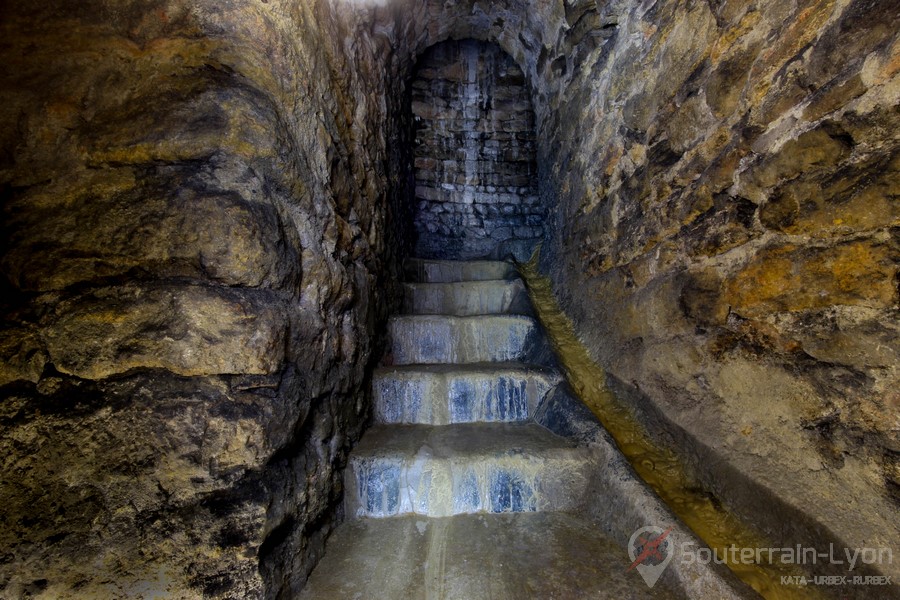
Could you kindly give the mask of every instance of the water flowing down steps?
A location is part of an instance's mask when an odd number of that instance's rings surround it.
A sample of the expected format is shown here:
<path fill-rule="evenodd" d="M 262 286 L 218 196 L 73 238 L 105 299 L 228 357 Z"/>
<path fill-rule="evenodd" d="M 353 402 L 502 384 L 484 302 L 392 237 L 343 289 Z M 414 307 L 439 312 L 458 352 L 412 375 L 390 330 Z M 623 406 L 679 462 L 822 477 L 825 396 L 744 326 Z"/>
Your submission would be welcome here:
<path fill-rule="evenodd" d="M 630 567 L 626 546 L 632 532 L 645 525 L 675 525 L 674 539 L 696 541 L 635 477 L 602 428 L 565 385 L 553 352 L 535 317 L 526 290 L 513 265 L 507 262 L 410 260 L 406 266 L 404 312 L 389 321 L 392 364 L 376 371 L 373 383 L 374 423 L 352 452 L 344 476 L 346 522 L 330 537 L 325 554 L 299 597 L 309 599 L 455 599 L 740 597 L 744 591 L 725 575 L 697 565 L 673 567 L 650 589 Z"/>
<path fill-rule="evenodd" d="M 535 424 L 470 423 L 437 427 L 421 425 L 405 426 L 376 426 L 369 431 L 351 458 L 346 486 L 349 514 L 360 516 L 387 516 L 412 513 L 438 517 L 468 513 L 487 512 L 491 513 L 557 510 L 575 510 L 584 505 L 590 462 L 581 448 Z"/>

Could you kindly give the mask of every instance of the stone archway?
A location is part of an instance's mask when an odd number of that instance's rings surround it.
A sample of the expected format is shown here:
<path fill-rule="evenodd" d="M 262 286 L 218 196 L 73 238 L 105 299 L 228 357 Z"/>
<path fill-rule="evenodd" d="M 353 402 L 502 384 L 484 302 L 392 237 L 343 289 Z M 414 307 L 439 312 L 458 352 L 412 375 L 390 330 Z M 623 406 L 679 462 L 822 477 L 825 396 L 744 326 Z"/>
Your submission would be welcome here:
<path fill-rule="evenodd" d="M 457 259 L 527 257 L 543 234 L 543 208 L 538 197 L 536 184 L 535 117 L 524 73 L 507 53 L 494 43 L 469 39 L 444 41 L 427 49 L 419 59 L 412 83 L 412 110 L 415 122 L 414 251 L 419 257 Z"/>

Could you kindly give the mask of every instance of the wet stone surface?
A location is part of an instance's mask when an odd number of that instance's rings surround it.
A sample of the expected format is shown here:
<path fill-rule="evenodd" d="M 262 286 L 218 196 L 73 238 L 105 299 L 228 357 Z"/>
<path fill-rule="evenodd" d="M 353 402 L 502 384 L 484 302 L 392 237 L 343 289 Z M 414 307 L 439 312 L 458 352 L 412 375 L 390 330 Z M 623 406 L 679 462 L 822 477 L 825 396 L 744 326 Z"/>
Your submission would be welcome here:
<path fill-rule="evenodd" d="M 560 380 L 559 373 L 514 363 L 501 363 L 494 365 L 485 364 L 467 366 L 423 365 L 383 368 L 376 373 L 373 385 L 376 423 L 427 423 L 435 425 L 468 422 L 498 422 L 523 421 L 530 418 L 546 393 Z"/>
<path fill-rule="evenodd" d="M 384 425 L 371 428 L 352 454 L 346 476 L 347 494 L 346 506 L 349 515 L 382 517 L 407 513 L 437 516 L 476 512 L 496 512 L 575 509 L 585 492 L 590 464 L 587 455 L 567 441 L 534 424 L 507 424 L 465 423 L 439 426 L 423 425 Z"/>
<path fill-rule="evenodd" d="M 428 258 L 469 259 L 486 257 L 503 258 L 510 254 L 524 261 L 543 232 L 543 208 L 537 194 L 536 145 L 534 130 L 534 114 L 524 75 L 518 65 L 496 45 L 471 40 L 445 42 L 431 48 L 420 58 L 412 87 L 412 109 L 416 123 L 415 168 L 415 188 L 416 208 L 413 222 L 416 238 L 414 249 L 417 256 Z"/>
<path fill-rule="evenodd" d="M 897 324 L 898 62 L 900 4 L 891 0 L 831 2 L 583 2 L 398 0 L 362 3 L 328 0 L 47 2 L 4 3 L 0 116 L 0 299 L 0 472 L 0 596 L 63 599 L 153 594 L 230 599 L 291 597 L 302 587 L 336 521 L 343 466 L 370 413 L 367 383 L 380 356 L 379 326 L 398 303 L 399 254 L 414 243 L 404 233 L 422 208 L 419 233 L 442 236 L 443 249 L 470 227 L 473 250 L 528 255 L 537 234 L 544 240 L 541 267 L 586 345 L 666 440 L 673 438 L 727 505 L 778 537 L 787 532 L 804 544 L 889 545 L 896 539 L 900 475 L 897 414 Z M 517 63 L 492 89 L 492 109 L 508 116 L 496 125 L 436 101 L 447 131 L 467 133 L 444 143 L 420 131 L 420 145 L 436 149 L 433 158 L 413 156 L 411 96 L 416 61 L 436 42 L 470 38 L 494 41 Z M 431 280 L 508 279 L 511 266 L 420 263 L 414 269 Z M 464 72 L 434 72 L 426 78 L 459 96 Z M 533 145 L 539 176 L 518 171 Z M 798 514 L 771 511 L 772 502 L 800 508 Z M 481 156 L 469 161 L 472 140 Z"/>
<path fill-rule="evenodd" d="M 593 523 L 562 513 L 520 513 L 464 515 L 435 519 L 426 519 L 416 515 L 386 519 L 361 519 L 347 523 L 337 532 L 319 569 L 314 572 L 300 599 L 373 597 L 372 590 L 378 590 L 377 596 L 408 600 L 438 597 L 450 600 L 467 600 L 486 596 L 507 600 L 530 598 L 592 598 L 671 599 L 685 596 L 662 580 L 650 590 L 635 572 L 626 573 L 629 563 L 628 557 L 615 542 L 597 531 Z"/>

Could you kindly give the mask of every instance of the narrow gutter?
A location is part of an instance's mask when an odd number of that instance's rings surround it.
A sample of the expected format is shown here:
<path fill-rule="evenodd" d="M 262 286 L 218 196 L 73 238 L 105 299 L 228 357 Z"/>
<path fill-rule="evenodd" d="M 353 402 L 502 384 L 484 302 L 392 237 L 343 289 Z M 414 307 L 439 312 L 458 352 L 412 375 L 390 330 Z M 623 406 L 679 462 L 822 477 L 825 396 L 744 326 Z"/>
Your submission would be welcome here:
<path fill-rule="evenodd" d="M 517 265 L 527 287 L 539 319 L 557 352 L 570 385 L 612 436 L 620 450 L 641 479 L 655 492 L 674 514 L 715 552 L 719 561 L 728 558 L 727 548 L 771 548 L 779 546 L 769 542 L 749 524 L 731 513 L 698 482 L 689 476 L 683 462 L 674 451 L 656 444 L 630 408 L 607 387 L 605 372 L 590 356 L 588 351 L 578 338 L 571 322 L 558 306 L 549 278 L 542 276 L 537 268 L 538 250 L 529 261 Z M 767 600 L 803 600 L 824 598 L 815 588 L 781 584 L 783 576 L 810 576 L 796 566 L 775 562 L 747 563 L 740 561 L 725 560 L 725 564 L 741 579 Z"/>

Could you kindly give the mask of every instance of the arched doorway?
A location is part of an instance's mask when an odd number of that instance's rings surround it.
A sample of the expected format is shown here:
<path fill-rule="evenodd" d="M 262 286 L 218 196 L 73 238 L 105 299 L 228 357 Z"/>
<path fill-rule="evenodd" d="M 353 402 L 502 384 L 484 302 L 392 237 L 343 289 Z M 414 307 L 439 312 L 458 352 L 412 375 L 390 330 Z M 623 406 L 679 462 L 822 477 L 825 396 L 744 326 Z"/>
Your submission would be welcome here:
<path fill-rule="evenodd" d="M 419 257 L 463 260 L 479 258 L 527 258 L 543 233 L 543 210 L 537 194 L 536 177 L 534 113 L 524 74 L 511 57 L 495 44 L 474 40 L 454 40 L 436 44 L 424 52 L 418 61 L 412 84 L 412 108 L 415 124 L 414 166 L 415 194 L 413 215 L 414 253 Z"/>

